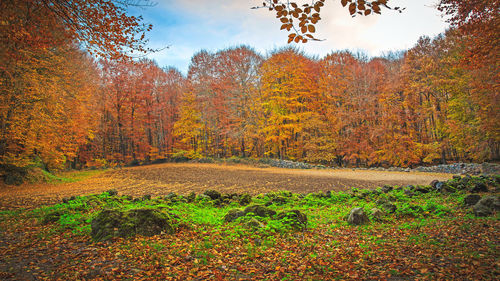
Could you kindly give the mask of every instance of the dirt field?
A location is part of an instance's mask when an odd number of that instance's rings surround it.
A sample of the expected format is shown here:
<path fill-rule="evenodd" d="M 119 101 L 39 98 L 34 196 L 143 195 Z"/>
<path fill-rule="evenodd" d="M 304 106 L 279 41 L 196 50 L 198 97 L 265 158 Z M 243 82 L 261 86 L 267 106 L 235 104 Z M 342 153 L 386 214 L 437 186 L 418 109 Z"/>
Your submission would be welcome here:
<path fill-rule="evenodd" d="M 365 188 L 373 188 L 387 184 L 394 185 L 406 185 L 429 184 L 433 179 L 444 180 L 452 177 L 448 174 L 414 173 L 355 170 L 348 169 L 334 170 L 303 170 L 272 168 L 259 168 L 241 165 L 195 164 L 188 163 L 178 164 L 169 163 L 164 164 L 127 168 L 112 170 L 76 183 L 23 185 L 16 187 L 0 187 L 0 210 L 19 208 L 30 208 L 44 204 L 55 203 L 68 196 L 98 193 L 111 189 L 116 189 L 121 194 L 140 196 L 147 194 L 154 196 L 159 196 L 174 192 L 181 194 L 186 194 L 192 191 L 200 193 L 207 189 L 215 189 L 225 193 L 236 193 L 247 192 L 255 194 L 279 190 L 287 190 L 299 193 L 303 193 L 332 190 L 346 190 L 352 187 Z"/>

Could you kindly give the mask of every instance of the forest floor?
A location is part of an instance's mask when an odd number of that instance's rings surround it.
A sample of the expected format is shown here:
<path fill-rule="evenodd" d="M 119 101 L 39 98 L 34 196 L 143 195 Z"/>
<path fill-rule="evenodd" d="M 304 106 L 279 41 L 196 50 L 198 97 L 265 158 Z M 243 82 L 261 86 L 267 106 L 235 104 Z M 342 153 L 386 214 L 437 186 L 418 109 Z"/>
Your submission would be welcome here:
<path fill-rule="evenodd" d="M 114 188 L 121 194 L 139 197 L 148 194 L 152 196 L 164 196 L 171 192 L 185 195 L 191 192 L 199 194 L 209 189 L 215 189 L 222 193 L 244 193 L 257 194 L 281 190 L 285 190 L 297 193 L 307 193 L 323 191 L 344 191 L 354 187 L 371 189 L 385 185 L 427 185 L 433 180 L 446 180 L 451 178 L 450 174 L 411 172 L 394 172 L 345 169 L 325 170 L 315 169 L 305 170 L 268 167 L 264 168 L 242 165 L 203 164 L 197 163 L 168 163 L 162 164 L 115 169 L 106 171 L 95 171 L 87 178 L 73 182 L 64 182 L 33 184 L 26 184 L 19 186 L 0 186 L 0 210 L 4 210 L 20 208 L 34 208 L 42 205 L 58 203 L 65 197 L 100 193 Z M 73 177 L 73 173 L 60 175 Z"/>
<path fill-rule="evenodd" d="M 61 179 L 74 182 L 3 187 L 0 191 L 0 271 L 0 280 L 391 280 L 497 280 L 500 273 L 500 211 L 485 217 L 477 217 L 464 202 L 472 189 L 482 186 L 481 197 L 499 196 L 500 180 L 499 176 L 452 179 L 442 184 L 456 188 L 440 193 L 430 186 L 375 189 L 381 185 L 412 185 L 429 184 L 432 179 L 447 180 L 451 175 L 347 170 L 292 170 L 208 164 L 162 164 L 139 167 L 59 175 Z M 148 229 L 158 220 L 147 220 L 140 226 L 135 211 L 155 211 L 167 218 L 172 231 L 161 231 L 152 236 L 134 235 L 139 227 Z M 114 234 L 124 227 L 134 230 L 134 234 L 102 241 L 96 237 L 97 229 L 103 226 Z M 352 209 L 361 207 L 365 210 L 370 222 L 362 225 L 351 225 L 345 220 Z M 260 216 L 250 212 L 232 221 L 226 218 L 236 209 L 241 211 L 256 205 L 276 213 Z M 100 215 L 120 211 L 130 221 L 98 224 Z M 204 195 L 186 195 L 193 191 L 199 194 L 208 189 L 216 189 L 224 193 L 239 193 L 212 199 Z M 301 220 L 298 229 L 292 213 L 299 212 L 307 217 L 307 222 Z M 366 188 L 346 191 L 351 187 Z M 113 221 L 115 216 L 105 215 Z"/>

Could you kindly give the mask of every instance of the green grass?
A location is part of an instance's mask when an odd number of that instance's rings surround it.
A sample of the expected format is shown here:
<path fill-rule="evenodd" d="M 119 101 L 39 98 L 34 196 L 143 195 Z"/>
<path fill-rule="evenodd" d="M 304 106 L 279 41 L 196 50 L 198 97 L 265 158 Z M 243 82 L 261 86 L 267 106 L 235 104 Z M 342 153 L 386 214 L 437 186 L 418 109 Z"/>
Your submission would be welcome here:
<path fill-rule="evenodd" d="M 47 180 L 47 182 L 55 184 L 62 183 L 67 183 L 78 182 L 88 178 L 102 173 L 106 171 L 107 170 L 94 170 L 72 171 L 64 172 L 53 174 L 45 170 L 41 170 Z"/>
<path fill-rule="evenodd" d="M 219 274 L 226 279 L 255 278 L 274 280 L 347 280 L 373 280 L 390 278 L 389 274 L 405 278 L 430 279 L 443 278 L 454 279 L 465 274 L 474 274 L 472 280 L 484 278 L 477 271 L 478 266 L 491 277 L 498 257 L 495 229 L 498 225 L 499 215 L 482 218 L 474 216 L 471 210 L 462 206 L 466 191 L 451 193 L 439 193 L 434 191 L 407 196 L 403 190 L 394 190 L 386 194 L 375 191 L 359 190 L 346 192 L 299 194 L 282 191 L 252 196 L 250 205 L 261 204 L 277 212 L 297 210 L 308 216 L 307 229 L 294 229 L 289 223 L 290 218 L 280 219 L 276 216 L 264 217 L 248 214 L 231 222 L 224 222 L 224 216 L 232 209 L 244 210 L 247 206 L 240 204 L 238 198 L 225 197 L 221 200 L 209 200 L 200 196 L 167 196 L 148 199 L 114 195 L 108 193 L 75 197 L 62 203 L 30 210 L 0 211 L 0 230 L 6 233 L 27 225 L 23 232 L 35 234 L 26 236 L 21 244 L 50 250 L 50 246 L 74 247 L 73 252 L 85 245 L 93 250 L 85 253 L 96 259 L 105 256 L 107 260 L 124 261 L 142 277 L 160 280 L 164 277 L 183 278 L 200 273 L 200 280 L 207 271 Z M 168 214 L 176 220 L 174 234 L 165 233 L 151 237 L 132 237 L 96 244 L 91 237 L 91 222 L 105 208 L 123 209 L 152 208 Z M 363 207 L 371 220 L 369 224 L 358 226 L 349 225 L 345 218 L 354 207 Z M 372 208 L 383 209 L 384 202 L 394 204 L 397 208 L 394 213 L 386 213 L 377 220 L 372 215 Z M 75 263 L 60 270 L 69 276 L 82 267 Z M 126 266 L 122 276 L 131 276 Z M 248 226 L 257 219 L 257 227 Z M 109 279 L 122 278 L 118 275 L 111 275 Z M 81 264 L 88 262 L 82 259 Z"/>
<path fill-rule="evenodd" d="M 273 217 L 257 217 L 250 214 L 230 223 L 224 223 L 224 215 L 234 207 L 243 210 L 246 206 L 240 206 L 237 199 L 226 201 L 222 203 L 197 197 L 195 201 L 188 203 L 187 198 L 182 196 L 177 196 L 173 198 L 153 198 L 148 200 L 138 199 L 134 200 L 127 196 L 111 196 L 105 192 L 97 195 L 78 196 L 67 202 L 40 208 L 26 212 L 20 211 L 8 211 L 0 212 L 0 218 L 18 216 L 22 214 L 37 219 L 40 224 L 52 224 L 61 231 L 70 229 L 74 234 L 88 235 L 90 231 L 90 223 L 102 209 L 115 208 L 125 209 L 144 208 L 155 208 L 176 216 L 179 224 L 201 229 L 210 229 L 226 234 L 229 240 L 244 237 L 266 237 L 270 235 L 293 233 L 293 229 L 287 221 L 277 219 Z M 423 194 L 418 193 L 412 197 L 406 196 L 402 190 L 394 190 L 386 194 L 363 190 L 355 191 L 351 193 L 343 192 L 338 192 L 327 195 L 320 193 L 313 193 L 306 195 L 293 194 L 286 191 L 282 191 L 254 196 L 251 204 L 262 204 L 277 212 L 292 210 L 298 210 L 307 215 L 308 221 L 307 228 L 311 230 L 324 228 L 333 229 L 347 225 L 346 218 L 352 208 L 362 207 L 372 220 L 372 224 L 381 225 L 403 220 L 398 226 L 399 229 L 413 229 L 421 227 L 436 219 L 452 219 L 456 212 L 456 207 L 461 205 L 465 193 L 445 194 L 434 192 Z M 386 213 L 381 220 L 375 220 L 371 215 L 371 209 L 376 208 L 382 209 L 379 202 L 390 202 L 398 207 L 394 214 Z M 60 182 L 67 182 L 76 181 L 96 174 L 103 171 L 68 172 L 56 179 Z M 257 229 L 249 229 L 245 224 L 252 218 L 256 219 L 264 226 Z"/>

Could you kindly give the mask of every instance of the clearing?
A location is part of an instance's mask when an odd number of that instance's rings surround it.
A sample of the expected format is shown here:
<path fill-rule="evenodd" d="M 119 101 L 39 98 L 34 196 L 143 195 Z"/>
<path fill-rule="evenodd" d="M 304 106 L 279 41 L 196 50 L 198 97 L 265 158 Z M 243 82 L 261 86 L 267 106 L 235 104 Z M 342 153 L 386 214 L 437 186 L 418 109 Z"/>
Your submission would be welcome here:
<path fill-rule="evenodd" d="M 405 280 L 497 280 L 499 275 L 500 176 L 454 178 L 443 183 L 442 193 L 430 186 L 415 186 L 436 179 L 448 179 L 451 175 L 350 170 L 293 170 L 207 164 L 163 164 L 98 172 L 86 172 L 88 177 L 78 182 L 19 186 L 0 189 L 0 242 L 0 280 Z M 363 225 L 351 225 L 346 218 L 354 210 L 364 210 Z M 414 187 L 386 187 L 382 189 L 340 192 L 351 187 L 371 188 L 386 185 L 414 185 Z M 200 195 L 155 197 L 171 193 L 186 194 L 193 191 Z M 200 194 L 207 189 L 217 189 L 222 192 L 241 193 L 221 195 L 215 192 Z M 69 181 L 85 173 L 61 175 Z M 61 198 L 92 193 L 98 195 L 78 196 L 61 203 Z M 339 192 L 303 194 L 322 190 L 339 190 Z M 286 189 L 293 192 L 268 192 Z M 470 200 L 479 200 L 473 208 Z M 118 195 L 106 190 L 117 189 Z M 60 204 L 39 206 L 56 202 Z"/>
<path fill-rule="evenodd" d="M 244 193 L 257 194 L 280 190 L 286 190 L 296 193 L 306 193 L 331 190 L 340 191 L 349 189 L 353 187 L 362 188 L 373 188 L 385 185 L 427 185 L 433 180 L 446 180 L 451 178 L 451 174 L 378 171 L 345 169 L 305 170 L 274 168 L 261 168 L 243 165 L 231 165 L 188 163 L 167 163 L 161 164 L 117 169 L 104 172 L 81 181 L 70 183 L 46 184 L 33 184 L 14 187 L 0 187 L 0 210 L 23 208 L 30 208 L 59 202 L 65 197 L 80 195 L 100 193 L 115 188 L 119 193 L 134 196 L 142 196 L 148 194 L 154 196 L 161 196 L 173 192 L 180 194 L 186 194 L 190 192 L 201 193 L 208 189 L 215 189 L 223 193 Z"/>

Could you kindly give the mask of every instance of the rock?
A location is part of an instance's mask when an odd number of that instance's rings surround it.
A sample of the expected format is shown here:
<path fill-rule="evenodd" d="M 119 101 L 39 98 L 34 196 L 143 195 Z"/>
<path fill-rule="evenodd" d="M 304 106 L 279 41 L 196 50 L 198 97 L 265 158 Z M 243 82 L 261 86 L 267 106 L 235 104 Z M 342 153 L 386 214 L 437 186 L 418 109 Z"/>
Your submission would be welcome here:
<path fill-rule="evenodd" d="M 433 180 L 430 184 L 431 187 L 435 189 L 437 189 L 436 185 L 440 182 L 437 180 Z"/>
<path fill-rule="evenodd" d="M 397 209 L 397 208 L 394 204 L 390 203 L 384 203 L 382 206 L 382 208 L 386 210 L 389 213 L 394 213 Z"/>
<path fill-rule="evenodd" d="M 352 197 L 356 197 L 360 199 L 364 199 L 371 194 L 371 191 L 366 189 L 359 189 L 355 188 L 351 190 L 351 195 Z"/>
<path fill-rule="evenodd" d="M 383 215 L 384 217 L 384 212 L 381 210 L 377 208 L 372 208 L 371 211 L 372 216 L 376 219 L 378 220 L 382 219 Z"/>
<path fill-rule="evenodd" d="M 165 196 L 165 199 L 170 200 L 176 199 L 177 198 L 177 194 L 173 192 L 171 192 Z"/>
<path fill-rule="evenodd" d="M 500 209 L 500 196 L 496 195 L 489 195 L 491 196 L 487 196 L 478 201 L 479 202 L 475 205 L 480 204 L 481 204 L 489 207 L 496 211 L 499 211 Z"/>
<path fill-rule="evenodd" d="M 151 236 L 159 234 L 163 232 L 173 234 L 175 230 L 171 216 L 156 209 L 144 208 L 138 208 L 136 209 L 125 210 L 117 209 L 106 209 L 100 212 L 91 222 L 91 236 L 96 241 L 102 241 L 107 240 L 113 237 L 129 237 L 137 235 Z"/>
<path fill-rule="evenodd" d="M 351 210 L 348 217 L 348 223 L 354 225 L 360 225 L 365 224 L 369 222 L 369 218 L 368 217 L 365 213 L 363 209 L 364 208 L 355 208 Z"/>
<path fill-rule="evenodd" d="M 429 193 L 430 191 L 428 187 L 426 186 L 418 186 L 414 188 L 415 192 L 425 193 Z"/>
<path fill-rule="evenodd" d="M 189 193 L 186 197 L 187 202 L 190 203 L 194 202 L 196 198 L 196 194 L 194 192 L 190 192 L 192 193 Z"/>
<path fill-rule="evenodd" d="M 490 195 L 483 198 L 478 201 L 473 207 L 473 211 L 476 216 L 488 216 L 494 213 L 494 211 L 499 211 L 500 209 L 500 200 L 499 196 L 494 195 Z"/>
<path fill-rule="evenodd" d="M 247 226 L 247 228 L 253 229 L 257 229 L 264 228 L 264 226 L 261 222 L 254 218 L 252 218 L 247 222 L 246 221 L 245 226 Z"/>
<path fill-rule="evenodd" d="M 252 199 L 251 195 L 247 193 L 245 193 L 241 195 L 239 199 L 239 203 L 242 207 L 243 206 L 247 205 L 251 203 Z"/>
<path fill-rule="evenodd" d="M 474 185 L 474 187 L 469 191 L 473 193 L 482 192 L 487 192 L 488 190 L 488 189 L 487 185 L 483 182 L 479 182 Z"/>
<path fill-rule="evenodd" d="M 197 196 L 197 199 L 200 200 L 212 200 L 210 196 L 203 194 L 201 194 Z"/>
<path fill-rule="evenodd" d="M 490 163 L 486 163 L 486 162 L 481 164 L 481 171 L 483 174 L 492 175 L 496 175 L 500 174 L 500 164 Z"/>
<path fill-rule="evenodd" d="M 107 192 L 109 196 L 116 196 L 118 193 L 119 192 L 115 189 L 110 189 L 112 190 L 108 190 Z"/>
<path fill-rule="evenodd" d="M 473 206 L 473 211 L 476 216 L 481 217 L 485 217 L 490 215 L 493 214 L 493 210 L 490 208 L 484 205 L 480 204 L 477 204 Z"/>
<path fill-rule="evenodd" d="M 287 203 L 287 198 L 286 198 L 282 196 L 277 196 L 273 198 L 270 202 L 272 204 L 278 205 L 282 205 Z"/>
<path fill-rule="evenodd" d="M 296 229 L 305 229 L 307 226 L 307 216 L 301 212 L 297 210 L 289 210 L 291 211 L 286 211 L 282 212 L 277 215 L 277 219 L 278 219 L 291 226 Z"/>
<path fill-rule="evenodd" d="M 443 184 L 444 186 L 443 182 L 437 182 L 435 185 L 435 187 L 436 191 L 441 192 L 443 191 Z"/>
<path fill-rule="evenodd" d="M 275 211 L 262 205 L 251 205 L 253 206 L 249 206 L 243 211 L 245 215 L 249 213 L 252 213 L 258 216 L 263 217 L 270 217 L 275 215 L 276 213 Z"/>
<path fill-rule="evenodd" d="M 204 195 L 208 196 L 213 200 L 215 200 L 221 198 L 221 193 L 215 190 L 208 190 L 204 192 Z"/>
<path fill-rule="evenodd" d="M 470 194 L 464 198 L 464 205 L 467 206 L 474 206 L 481 198 L 481 196 L 476 194 Z"/>
<path fill-rule="evenodd" d="M 242 211 L 238 209 L 232 209 L 228 211 L 228 212 L 224 217 L 224 221 L 227 222 L 231 222 L 235 220 L 240 217 L 245 216 L 245 213 Z"/>
<path fill-rule="evenodd" d="M 408 189 L 405 189 L 404 192 L 405 195 L 409 197 L 412 197 L 416 194 L 412 193 L 414 192 Z"/>

